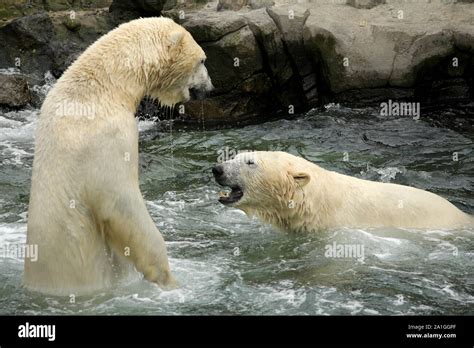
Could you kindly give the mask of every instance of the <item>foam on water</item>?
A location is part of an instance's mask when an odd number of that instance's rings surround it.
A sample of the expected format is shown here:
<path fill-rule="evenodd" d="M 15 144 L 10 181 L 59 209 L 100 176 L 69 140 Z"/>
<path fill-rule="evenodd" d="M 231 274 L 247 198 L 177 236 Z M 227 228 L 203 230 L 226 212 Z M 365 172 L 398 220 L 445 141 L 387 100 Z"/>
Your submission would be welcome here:
<path fill-rule="evenodd" d="M 34 132 L 36 128 L 36 122 L 39 112 L 38 110 L 24 110 L 16 112 L 8 112 L 4 114 L 0 114 L 0 125 L 1 129 L 0 138 L 0 142 L 15 142 L 32 143 L 34 140 Z"/>

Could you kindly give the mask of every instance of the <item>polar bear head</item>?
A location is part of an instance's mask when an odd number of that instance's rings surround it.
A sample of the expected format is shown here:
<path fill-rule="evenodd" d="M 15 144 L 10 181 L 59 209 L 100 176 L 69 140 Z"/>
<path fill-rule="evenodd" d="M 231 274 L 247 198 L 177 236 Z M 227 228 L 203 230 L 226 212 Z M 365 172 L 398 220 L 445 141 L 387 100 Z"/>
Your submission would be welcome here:
<path fill-rule="evenodd" d="M 144 18 L 135 20 L 122 25 L 117 30 L 122 34 L 117 37 L 122 48 L 121 52 L 122 56 L 114 58 L 125 60 L 127 70 L 132 73 L 141 85 L 145 86 L 145 95 L 157 100 L 163 105 L 170 106 L 187 101 L 192 97 L 201 98 L 213 89 L 212 83 L 205 66 L 206 54 L 195 41 L 189 32 L 169 18 L 159 18 Z"/>
<path fill-rule="evenodd" d="M 216 165 L 212 170 L 217 183 L 231 188 L 230 193 L 221 193 L 219 200 L 222 204 L 240 209 L 250 215 L 255 215 L 268 222 L 287 230 L 287 226 L 294 217 L 305 215 L 311 208 L 311 200 L 305 199 L 310 195 L 311 183 L 314 179 L 313 164 L 303 159 L 284 152 L 259 152 L 240 153 L 233 159 Z M 293 230 L 294 222 L 291 222 Z"/>

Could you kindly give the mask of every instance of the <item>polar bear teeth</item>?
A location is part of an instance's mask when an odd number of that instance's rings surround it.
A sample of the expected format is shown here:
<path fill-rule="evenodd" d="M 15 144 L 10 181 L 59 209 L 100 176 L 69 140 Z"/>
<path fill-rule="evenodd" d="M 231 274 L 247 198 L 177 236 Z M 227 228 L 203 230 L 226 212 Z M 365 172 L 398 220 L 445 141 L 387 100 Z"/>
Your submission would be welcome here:
<path fill-rule="evenodd" d="M 234 186 L 236 187 L 231 187 L 231 191 L 230 192 L 220 191 L 219 194 L 219 202 L 223 204 L 232 204 L 237 202 L 241 199 L 243 195 L 243 191 L 240 187 Z"/>

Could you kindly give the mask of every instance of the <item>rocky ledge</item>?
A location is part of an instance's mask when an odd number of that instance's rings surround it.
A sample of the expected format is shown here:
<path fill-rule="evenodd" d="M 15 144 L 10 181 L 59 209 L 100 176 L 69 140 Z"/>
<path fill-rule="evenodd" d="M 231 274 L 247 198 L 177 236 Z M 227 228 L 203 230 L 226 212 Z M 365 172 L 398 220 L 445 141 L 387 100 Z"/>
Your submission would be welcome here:
<path fill-rule="evenodd" d="M 389 99 L 420 102 L 424 105 L 465 102 L 474 100 L 474 5 L 469 0 L 448 2 L 441 0 L 410 2 L 394 0 L 301 1 L 277 0 L 222 0 L 211 2 L 200 0 L 189 1 L 171 0 L 137 1 L 115 0 L 109 9 L 82 10 L 66 11 L 44 12 L 15 19 L 0 28 L 0 68 L 18 68 L 23 75 L 15 78 L 37 84 L 48 70 L 58 77 L 71 62 L 95 39 L 123 21 L 142 16 L 159 14 L 171 17 L 191 32 L 208 56 L 207 66 L 216 89 L 210 97 L 202 102 L 193 101 L 185 104 L 184 113 L 175 115 L 194 123 L 205 117 L 208 123 L 225 124 L 256 122 L 281 115 L 303 112 L 313 107 L 332 102 L 358 106 L 373 105 Z M 26 97 L 19 100 L 2 97 L 0 103 L 14 107 L 31 101 Z M 142 110 L 153 111 L 153 107 L 145 105 Z"/>

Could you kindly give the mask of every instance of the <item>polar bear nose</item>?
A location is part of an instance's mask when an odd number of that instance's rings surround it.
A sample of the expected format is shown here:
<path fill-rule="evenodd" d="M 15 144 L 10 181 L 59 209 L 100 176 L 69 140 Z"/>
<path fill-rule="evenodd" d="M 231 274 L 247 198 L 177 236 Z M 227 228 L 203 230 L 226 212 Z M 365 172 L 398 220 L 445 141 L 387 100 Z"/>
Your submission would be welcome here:
<path fill-rule="evenodd" d="M 212 172 L 213 174 L 216 179 L 222 176 L 224 171 L 223 166 L 221 165 L 217 165 L 212 168 Z"/>
<path fill-rule="evenodd" d="M 208 94 L 209 91 L 205 90 L 207 89 L 197 88 L 190 88 L 189 90 L 191 98 L 194 100 L 201 100 L 205 99 Z"/>

